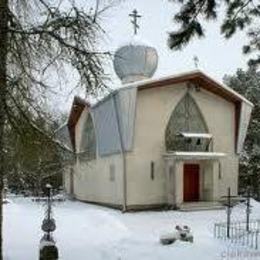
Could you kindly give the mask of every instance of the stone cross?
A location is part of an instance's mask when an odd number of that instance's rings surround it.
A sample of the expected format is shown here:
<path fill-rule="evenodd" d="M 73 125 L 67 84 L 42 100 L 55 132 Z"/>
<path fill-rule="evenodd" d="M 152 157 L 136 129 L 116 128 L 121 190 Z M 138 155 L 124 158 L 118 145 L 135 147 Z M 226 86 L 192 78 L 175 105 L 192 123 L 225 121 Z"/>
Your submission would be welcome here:
<path fill-rule="evenodd" d="M 134 33 L 136 36 L 137 32 L 137 28 L 138 29 L 140 28 L 137 22 L 137 19 L 142 17 L 141 14 L 140 16 L 135 8 L 132 13 L 129 14 L 130 17 L 133 17 L 133 20 L 130 22 L 133 24 L 134 28 Z"/>

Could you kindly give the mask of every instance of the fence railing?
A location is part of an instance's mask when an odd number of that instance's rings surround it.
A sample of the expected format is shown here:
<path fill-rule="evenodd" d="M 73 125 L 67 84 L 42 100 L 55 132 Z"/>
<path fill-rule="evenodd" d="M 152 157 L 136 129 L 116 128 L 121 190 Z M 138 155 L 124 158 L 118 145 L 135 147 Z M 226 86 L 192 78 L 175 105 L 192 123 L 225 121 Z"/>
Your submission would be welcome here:
<path fill-rule="evenodd" d="M 260 232 L 260 220 L 253 220 L 248 223 L 249 224 L 247 229 L 247 223 L 245 222 L 231 222 L 229 226 L 229 231 L 228 230 L 228 226 L 226 222 L 220 223 L 216 223 L 214 226 L 214 237 L 219 239 L 228 240 L 232 242 L 233 243 L 251 247 L 251 248 L 258 249 L 260 245 L 259 246 L 260 238 L 259 236 Z M 228 238 L 228 234 L 229 232 L 229 237 Z"/>

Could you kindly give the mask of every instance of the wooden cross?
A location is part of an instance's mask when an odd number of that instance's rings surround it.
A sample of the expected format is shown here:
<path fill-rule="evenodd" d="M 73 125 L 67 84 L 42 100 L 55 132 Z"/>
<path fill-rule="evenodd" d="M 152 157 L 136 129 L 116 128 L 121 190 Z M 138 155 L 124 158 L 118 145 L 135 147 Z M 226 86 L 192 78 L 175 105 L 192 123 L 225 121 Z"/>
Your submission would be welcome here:
<path fill-rule="evenodd" d="M 137 19 L 142 17 L 141 14 L 140 16 L 135 8 L 132 13 L 129 14 L 130 17 L 133 17 L 133 20 L 130 22 L 133 24 L 134 28 L 134 33 L 136 36 L 137 32 L 137 28 L 138 29 L 140 28 L 137 22 Z"/>

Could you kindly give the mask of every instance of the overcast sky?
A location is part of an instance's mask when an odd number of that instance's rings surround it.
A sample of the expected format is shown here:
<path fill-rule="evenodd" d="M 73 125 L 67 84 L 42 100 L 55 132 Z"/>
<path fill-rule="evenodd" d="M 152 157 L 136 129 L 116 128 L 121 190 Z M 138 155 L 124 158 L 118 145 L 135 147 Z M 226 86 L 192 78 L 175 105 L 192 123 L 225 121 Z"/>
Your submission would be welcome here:
<path fill-rule="evenodd" d="M 212 22 L 206 25 L 206 36 L 203 40 L 196 39 L 181 51 L 172 51 L 167 46 L 167 41 L 168 33 L 176 28 L 172 21 L 172 17 L 178 10 L 179 7 L 167 0 L 113 0 L 116 4 L 105 13 L 102 18 L 102 25 L 106 32 L 105 38 L 102 45 L 104 49 L 114 52 L 118 46 L 127 41 L 133 36 L 133 28 L 128 15 L 136 8 L 143 17 L 139 20 L 140 28 L 137 35 L 144 40 L 152 44 L 157 49 L 159 56 L 159 65 L 154 77 L 155 78 L 187 71 L 195 69 L 193 58 L 195 54 L 199 59 L 199 64 L 198 68 L 221 82 L 224 74 L 233 74 L 237 68 L 246 68 L 247 57 L 242 54 L 242 47 L 246 42 L 246 37 L 241 33 L 237 33 L 231 40 L 227 40 L 219 33 L 220 21 Z M 112 89 L 117 87 L 121 84 L 113 72 L 113 68 L 110 69 L 112 80 L 111 85 Z M 72 96 L 70 96 L 63 107 L 67 109 L 70 107 Z M 106 0 L 101 0 L 102 4 L 106 4 L 112 1 Z M 80 0 L 82 5 L 87 1 Z"/>
<path fill-rule="evenodd" d="M 195 69 L 193 58 L 196 54 L 199 59 L 199 68 L 220 81 L 225 74 L 231 74 L 239 67 L 246 67 L 247 57 L 242 54 L 241 49 L 246 40 L 241 33 L 236 35 L 230 40 L 226 40 L 219 32 L 219 22 L 216 23 L 212 22 L 206 26 L 206 37 L 201 40 L 195 40 L 181 51 L 172 51 L 167 46 L 168 31 L 169 32 L 176 28 L 171 19 L 179 7 L 168 0 L 125 0 L 110 10 L 104 20 L 104 27 L 107 33 L 107 46 L 113 50 L 119 45 L 126 41 L 133 33 L 132 26 L 128 15 L 135 7 L 142 16 L 140 20 L 140 29 L 138 34 L 142 39 L 146 40 L 155 46 L 159 54 L 159 65 L 155 77 L 177 73 Z"/>

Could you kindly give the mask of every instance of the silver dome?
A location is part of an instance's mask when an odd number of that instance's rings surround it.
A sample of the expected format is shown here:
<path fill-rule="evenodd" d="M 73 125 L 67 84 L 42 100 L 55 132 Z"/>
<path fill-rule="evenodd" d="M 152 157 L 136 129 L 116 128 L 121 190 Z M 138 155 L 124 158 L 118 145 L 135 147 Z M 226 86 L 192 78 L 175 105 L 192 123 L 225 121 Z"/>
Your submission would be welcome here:
<path fill-rule="evenodd" d="M 121 47 L 116 51 L 114 59 L 114 69 L 118 77 L 121 79 L 122 83 L 128 83 L 145 79 L 151 78 L 156 70 L 158 63 L 158 55 L 156 49 L 147 45 L 144 43 L 137 41 L 133 41 Z"/>

